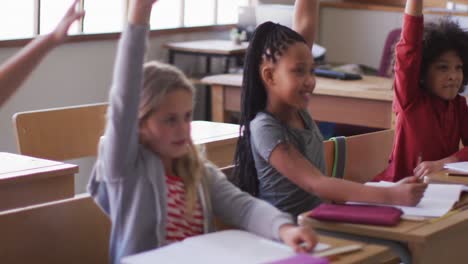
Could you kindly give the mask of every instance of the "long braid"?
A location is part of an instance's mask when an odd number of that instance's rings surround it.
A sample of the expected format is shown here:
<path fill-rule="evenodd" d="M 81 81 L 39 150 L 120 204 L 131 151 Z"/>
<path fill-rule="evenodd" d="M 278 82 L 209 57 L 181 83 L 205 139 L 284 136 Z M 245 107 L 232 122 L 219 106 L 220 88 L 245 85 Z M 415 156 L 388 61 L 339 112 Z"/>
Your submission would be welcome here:
<path fill-rule="evenodd" d="M 257 113 L 265 109 L 267 101 L 267 92 L 262 81 L 260 74 L 260 66 L 264 60 L 270 61 L 276 63 L 278 59 L 289 46 L 297 42 L 307 43 L 304 38 L 290 28 L 270 22 L 265 22 L 257 27 L 253 35 L 246 53 L 241 97 L 240 136 L 238 140 L 234 161 L 235 167 L 231 180 L 243 190 L 255 196 L 258 195 L 259 184 L 250 142 L 251 138 L 250 123 L 255 117 Z"/>

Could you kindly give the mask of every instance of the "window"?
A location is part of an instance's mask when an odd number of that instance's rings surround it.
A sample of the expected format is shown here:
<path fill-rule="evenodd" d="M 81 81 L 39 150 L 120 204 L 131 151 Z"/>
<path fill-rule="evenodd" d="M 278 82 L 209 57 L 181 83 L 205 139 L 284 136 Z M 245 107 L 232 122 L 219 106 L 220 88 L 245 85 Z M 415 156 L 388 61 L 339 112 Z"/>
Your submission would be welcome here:
<path fill-rule="evenodd" d="M 13 1 L 0 1 L 0 39 L 6 39 L 29 38 L 34 35 L 34 1 L 28 0 L 17 0 Z"/>
<path fill-rule="evenodd" d="M 195 26 L 203 26 L 208 25 L 215 24 L 215 11 L 214 13 L 216 1 L 214 0 L 185 0 L 184 17 L 184 26 L 192 27 Z"/>
<path fill-rule="evenodd" d="M 181 13 L 182 15 L 182 6 L 183 0 L 160 0 L 153 6 L 150 22 L 152 29 L 162 29 L 182 27 L 183 23 Z"/>
<path fill-rule="evenodd" d="M 249 5 L 250 0 L 161 0 L 156 3 L 151 16 L 151 23 L 152 29 L 157 29 L 183 27 L 203 26 L 217 24 L 226 24 L 237 23 L 239 6 L 244 6 Z"/>
<path fill-rule="evenodd" d="M 123 25 L 125 21 L 124 3 L 123 1 L 109 0 L 84 0 L 84 10 L 86 10 L 86 13 L 84 21 L 83 30 L 84 33 L 96 33 L 117 32 L 122 30 Z"/>
<path fill-rule="evenodd" d="M 238 21 L 238 11 L 240 6 L 246 6 L 250 3 L 249 2 L 248 0 L 218 0 L 217 13 L 217 23 L 220 24 L 230 24 L 237 23 Z"/>
<path fill-rule="evenodd" d="M 151 29 L 163 29 L 185 27 L 207 26 L 211 25 L 237 23 L 238 6 L 247 5 L 253 0 L 159 0 L 155 5 L 150 19 Z M 60 20 L 73 0 L 1 0 L 0 5 L 0 40 L 8 39 L 29 38 L 37 34 L 46 34 L 52 31 Z M 86 12 L 83 22 L 72 25 L 69 34 L 87 33 L 91 34 L 115 32 L 121 31 L 126 20 L 126 5 L 129 0 L 81 0 L 81 4 Z"/>

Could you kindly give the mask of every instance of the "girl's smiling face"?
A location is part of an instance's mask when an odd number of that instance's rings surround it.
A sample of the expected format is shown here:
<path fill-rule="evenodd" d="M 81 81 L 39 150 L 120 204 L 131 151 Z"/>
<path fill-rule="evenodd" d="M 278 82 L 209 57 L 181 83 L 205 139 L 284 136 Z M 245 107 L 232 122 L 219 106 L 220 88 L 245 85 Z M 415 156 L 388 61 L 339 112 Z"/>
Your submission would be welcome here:
<path fill-rule="evenodd" d="M 269 65 L 266 67 L 270 67 L 270 73 L 262 75 L 268 94 L 268 100 L 278 102 L 300 110 L 306 108 L 315 87 L 315 77 L 314 72 L 315 64 L 310 50 L 306 44 L 301 42 L 296 42 L 288 47 L 278 58 L 277 63 L 268 62 L 264 62 L 264 65 Z"/>

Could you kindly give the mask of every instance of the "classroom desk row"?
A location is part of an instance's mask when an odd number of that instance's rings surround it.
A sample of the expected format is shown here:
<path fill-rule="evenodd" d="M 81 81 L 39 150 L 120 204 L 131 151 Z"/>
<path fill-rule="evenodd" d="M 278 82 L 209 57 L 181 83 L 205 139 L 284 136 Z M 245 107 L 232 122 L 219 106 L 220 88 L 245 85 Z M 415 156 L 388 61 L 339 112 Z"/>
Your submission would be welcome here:
<path fill-rule="evenodd" d="M 74 176 L 78 171 L 78 166 L 61 162 L 2 152 L 0 152 L 0 211 L 15 208 L 57 200 L 73 197 L 74 193 Z M 205 153 L 208 159 L 218 166 L 223 167 L 230 165 L 232 162 L 239 131 L 238 125 L 200 121 L 192 121 L 192 137 L 195 144 L 201 147 Z"/>
<path fill-rule="evenodd" d="M 374 76 L 363 76 L 363 80 L 339 80 L 320 77 L 316 77 L 316 87 L 309 103 L 308 109 L 316 121 L 332 122 L 351 125 L 384 129 L 389 129 L 394 128 L 395 120 L 395 116 L 392 109 L 393 96 L 393 79 Z M 211 92 L 211 116 L 213 121 L 218 122 L 224 122 L 229 121 L 230 112 L 240 112 L 240 103 L 242 80 L 242 75 L 238 74 L 223 74 L 208 76 L 202 79 L 201 82 L 210 86 Z"/>
<path fill-rule="evenodd" d="M 454 210 L 439 218 L 427 219 L 418 221 L 402 220 L 396 227 L 384 227 L 368 225 L 341 223 L 335 223 L 315 220 L 309 217 L 304 213 L 299 216 L 299 224 L 311 226 L 319 230 L 346 233 L 361 236 L 366 236 L 379 239 L 385 239 L 401 243 L 407 246 L 412 256 L 412 260 L 414 264 L 451 263 L 465 263 L 468 258 L 468 252 L 465 247 L 468 243 L 468 210 Z M 430 182 L 454 183 L 468 185 L 468 177 L 460 177 L 446 176 L 445 171 L 428 175 Z M 468 203 L 468 194 L 464 193 L 458 203 L 463 204 Z"/>
<path fill-rule="evenodd" d="M 73 198 L 74 182 L 73 175 L 79 171 L 76 165 L 8 153 L 0 153 L 0 206 L 0 222 L 8 223 L 2 228 L 9 231 L 9 235 L 0 241 L 4 245 L 8 245 L 9 251 L 1 254 L 3 259 L 9 259 L 15 261 L 22 259 L 43 259 L 45 256 L 43 252 L 51 252 L 51 245 L 58 245 L 53 241 L 65 239 L 59 236 L 51 236 L 49 241 L 42 243 L 26 243 L 38 249 L 32 250 L 24 248 L 24 241 L 19 234 L 23 230 L 31 230 L 32 226 L 36 229 L 50 230 L 51 226 L 38 222 L 31 226 L 32 219 L 44 213 L 50 218 L 54 210 L 62 211 L 67 204 L 75 208 L 78 204 L 87 203 L 86 207 L 92 206 L 92 199 L 84 201 L 82 197 L 77 200 Z M 219 166 L 229 165 L 232 160 L 239 131 L 239 125 L 199 121 L 193 121 L 192 126 L 192 137 L 195 144 L 204 146 L 207 157 Z M 363 246 L 361 250 L 345 254 L 341 257 L 333 259 L 332 263 L 377 263 L 381 260 L 394 257 L 387 247 L 362 243 L 357 243 Z M 320 241 L 335 247 L 356 244 L 356 242 L 324 236 L 320 236 Z M 66 226 L 76 225 L 64 220 L 60 222 L 62 216 L 58 215 L 53 224 L 59 231 L 62 227 L 60 223 Z M 24 218 L 26 214 L 31 218 L 30 222 L 15 221 L 16 218 Z M 56 255 L 65 258 L 69 251 L 64 249 L 62 254 Z M 32 253 L 27 256 L 18 256 L 25 250 Z M 12 241 L 11 237 L 18 237 L 13 244 L 6 241 Z M 87 213 L 96 213 L 100 210 L 91 210 Z M 29 222 L 29 227 L 20 226 Z M 11 211 L 4 210 L 22 207 Z M 97 254 L 101 257 L 107 254 Z M 99 217 L 88 216 L 93 219 Z M 22 243 L 21 247 L 15 243 Z M 106 248 L 101 245 L 99 248 Z M 77 241 L 76 246 L 80 246 Z"/>
<path fill-rule="evenodd" d="M 393 128 L 394 118 L 392 111 L 393 92 L 392 87 L 393 83 L 392 79 L 373 76 L 364 76 L 362 80 L 348 81 L 339 80 L 320 77 L 316 77 L 316 87 L 308 107 L 313 116 L 314 120 L 377 128 L 388 129 Z M 238 74 L 224 74 L 209 76 L 202 79 L 202 83 L 209 85 L 211 88 L 211 100 L 212 120 L 216 122 L 224 122 L 229 120 L 230 112 L 239 112 L 242 81 L 242 75 Z"/>
<path fill-rule="evenodd" d="M 414 257 L 414 263 L 435 263 L 447 260 L 466 259 L 465 252 L 460 248 L 468 242 L 468 237 L 463 235 L 468 226 L 468 211 L 454 213 L 437 221 L 422 221 L 418 222 L 403 220 L 397 227 L 387 228 L 363 225 L 323 223 L 302 217 L 300 223 L 313 225 L 316 229 L 321 229 L 375 237 L 397 241 L 407 245 Z M 22 184 L 34 183 L 34 189 L 50 194 L 58 194 L 47 199 L 55 200 L 63 199 L 67 197 L 73 197 L 73 174 L 78 171 L 77 166 L 58 162 L 38 159 L 7 153 L 0 153 L 0 160 L 3 164 L 0 176 L 0 201 L 10 204 L 15 196 L 20 202 L 15 205 L 6 206 L 1 203 L 0 210 L 28 205 L 23 200 L 28 197 L 30 203 L 44 203 L 46 199 L 33 197 L 34 191 L 13 191 L 21 189 Z M 199 121 L 194 121 L 192 125 L 192 136 L 195 144 L 205 146 L 206 153 L 209 159 L 214 160 L 216 165 L 230 164 L 233 156 L 240 126 L 236 125 Z M 355 262 L 349 262 L 353 257 L 347 257 L 336 263 L 374 263 L 376 261 L 364 262 L 363 257 L 368 256 L 364 259 L 376 260 L 376 256 L 391 255 L 386 247 L 367 245 L 363 251 L 350 254 L 360 260 Z M 455 180 L 459 183 L 468 184 L 467 179 L 462 177 L 448 177 L 441 174 L 429 176 L 434 180 Z M 57 184 L 52 182 L 57 179 Z M 444 252 L 439 252 L 440 247 Z"/>

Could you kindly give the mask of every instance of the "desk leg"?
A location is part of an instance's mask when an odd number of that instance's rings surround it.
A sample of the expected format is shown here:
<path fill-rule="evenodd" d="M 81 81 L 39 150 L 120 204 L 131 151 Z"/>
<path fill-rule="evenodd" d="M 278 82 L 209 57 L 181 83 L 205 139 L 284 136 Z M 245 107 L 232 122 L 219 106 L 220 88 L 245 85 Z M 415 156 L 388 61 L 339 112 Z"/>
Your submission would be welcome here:
<path fill-rule="evenodd" d="M 210 74 L 211 72 L 211 56 L 207 55 L 206 57 L 205 72 L 206 74 Z"/>
<path fill-rule="evenodd" d="M 174 65 L 175 61 L 175 52 L 173 50 L 169 50 L 169 64 L 170 64 Z"/>
<path fill-rule="evenodd" d="M 225 66 L 224 73 L 227 73 L 225 74 L 229 73 L 230 61 L 231 57 L 230 56 L 226 56 L 225 62 Z"/>
<path fill-rule="evenodd" d="M 217 122 L 225 122 L 227 119 L 227 115 L 225 111 L 224 110 L 224 86 L 220 85 L 212 85 L 211 88 L 211 115 L 212 121 Z"/>

